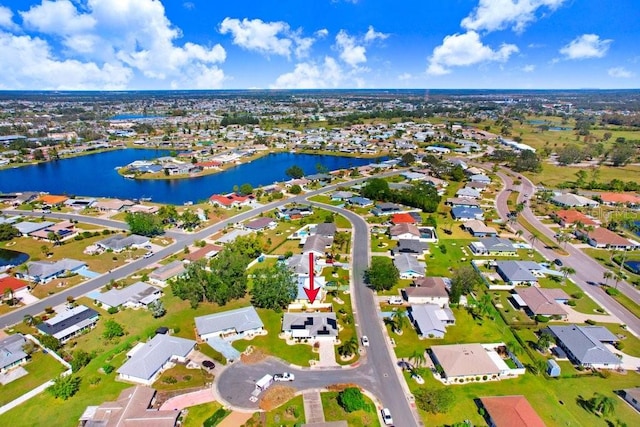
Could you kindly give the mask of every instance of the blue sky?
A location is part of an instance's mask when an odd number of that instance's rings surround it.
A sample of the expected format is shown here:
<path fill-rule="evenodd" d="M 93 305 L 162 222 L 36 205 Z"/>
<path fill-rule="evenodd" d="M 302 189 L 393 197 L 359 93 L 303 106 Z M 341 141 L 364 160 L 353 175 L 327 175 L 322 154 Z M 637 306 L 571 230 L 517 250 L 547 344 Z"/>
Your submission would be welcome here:
<path fill-rule="evenodd" d="M 185 0 L 0 0 L 0 89 L 103 89 L 107 90 L 140 89 L 349 88 L 640 88 L 640 28 L 640 0 L 618 0 L 609 4 L 601 0 L 383 0 L 261 0 L 257 1 Z"/>

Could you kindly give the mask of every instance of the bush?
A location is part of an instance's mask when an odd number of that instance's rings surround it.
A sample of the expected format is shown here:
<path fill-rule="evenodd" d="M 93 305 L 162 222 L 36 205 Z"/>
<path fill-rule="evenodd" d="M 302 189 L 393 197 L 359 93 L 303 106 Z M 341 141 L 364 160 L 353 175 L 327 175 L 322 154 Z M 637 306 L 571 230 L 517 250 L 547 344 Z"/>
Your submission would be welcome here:
<path fill-rule="evenodd" d="M 59 376 L 53 380 L 53 384 L 47 388 L 48 392 L 52 394 L 56 398 L 60 398 L 66 400 L 76 394 L 80 387 L 81 379 L 76 376 L 69 375 L 65 377 Z"/>
<path fill-rule="evenodd" d="M 620 295 L 620 291 L 614 288 L 607 287 L 605 291 L 608 295 L 612 296 L 616 296 Z"/>
<path fill-rule="evenodd" d="M 536 315 L 535 318 L 536 321 L 540 323 L 545 323 L 549 322 L 550 319 L 548 317 L 540 315 Z"/>
<path fill-rule="evenodd" d="M 107 364 L 102 367 L 102 368 L 105 374 L 110 374 L 115 369 L 113 365 Z"/>
<path fill-rule="evenodd" d="M 568 300 L 567 303 L 569 306 L 574 307 L 577 305 L 576 301 L 574 300 Z"/>
<path fill-rule="evenodd" d="M 106 311 L 110 314 L 114 314 L 118 313 L 119 310 L 118 307 L 111 307 Z"/>
<path fill-rule="evenodd" d="M 162 379 L 163 384 L 164 383 L 169 384 L 174 384 L 178 382 L 176 378 L 172 376 L 168 376 Z"/>
<path fill-rule="evenodd" d="M 620 350 L 624 349 L 625 345 L 622 341 L 619 341 L 614 344 L 616 349 Z"/>
<path fill-rule="evenodd" d="M 355 387 L 348 387 L 338 394 L 338 398 L 337 399 L 340 406 L 347 412 L 353 412 L 364 408 L 366 404 L 364 397 L 362 393 L 359 388 Z"/>
<path fill-rule="evenodd" d="M 596 325 L 596 321 L 595 321 L 591 319 L 588 319 L 584 322 L 587 323 L 589 325 Z"/>

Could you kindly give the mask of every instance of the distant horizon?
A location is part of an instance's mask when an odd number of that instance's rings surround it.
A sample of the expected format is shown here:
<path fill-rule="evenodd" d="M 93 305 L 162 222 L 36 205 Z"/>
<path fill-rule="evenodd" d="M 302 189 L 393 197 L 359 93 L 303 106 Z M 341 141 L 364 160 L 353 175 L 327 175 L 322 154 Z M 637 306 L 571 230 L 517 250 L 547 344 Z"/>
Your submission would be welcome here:
<path fill-rule="evenodd" d="M 590 91 L 614 92 L 619 91 L 640 91 L 640 87 L 634 88 L 539 88 L 535 89 L 529 88 L 432 88 L 406 88 L 382 87 L 380 88 L 303 88 L 285 89 L 231 88 L 209 89 L 124 89 L 116 90 L 90 89 L 66 90 L 44 89 L 0 89 L 0 93 L 106 93 L 141 92 L 230 92 L 238 91 L 251 92 L 330 92 L 347 91 L 364 92 L 395 91 L 410 92 L 425 91 L 446 92 L 457 91 L 462 92 L 466 91 L 470 92 L 477 91 L 495 92 L 506 91 L 538 92 L 542 91 L 549 92 L 574 91 L 572 92 Z"/>

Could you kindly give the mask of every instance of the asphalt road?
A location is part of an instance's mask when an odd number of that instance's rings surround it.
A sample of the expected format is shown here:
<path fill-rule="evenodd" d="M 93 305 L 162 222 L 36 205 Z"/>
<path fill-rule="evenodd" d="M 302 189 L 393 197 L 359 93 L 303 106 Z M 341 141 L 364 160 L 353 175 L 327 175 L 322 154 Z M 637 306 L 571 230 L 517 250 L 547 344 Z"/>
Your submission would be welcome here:
<path fill-rule="evenodd" d="M 537 239 L 534 243 L 535 248 L 550 260 L 560 258 L 564 265 L 572 267 L 577 273 L 570 277 L 584 292 L 590 295 L 593 299 L 610 313 L 618 317 L 636 335 L 640 335 L 640 320 L 606 293 L 597 283 L 603 281 L 603 272 L 608 271 L 590 257 L 571 244 L 567 244 L 565 250 L 570 254 L 566 256 L 560 256 L 554 251 L 548 248 Z M 524 202 L 525 208 L 520 214 L 541 233 L 555 241 L 555 232 L 537 219 L 535 215 L 531 210 L 526 200 L 534 196 L 535 186 L 526 177 L 517 175 L 522 182 L 518 202 Z M 496 204 L 500 217 L 506 221 L 510 208 L 506 205 L 509 194 L 508 189 L 514 188 L 512 178 L 502 172 L 498 172 L 498 176 L 503 180 L 505 186 L 496 198 Z M 618 289 L 637 303 L 640 302 L 640 294 L 630 284 L 619 282 Z M 513 228 L 522 230 L 525 238 L 529 241 L 530 233 L 515 222 Z"/>

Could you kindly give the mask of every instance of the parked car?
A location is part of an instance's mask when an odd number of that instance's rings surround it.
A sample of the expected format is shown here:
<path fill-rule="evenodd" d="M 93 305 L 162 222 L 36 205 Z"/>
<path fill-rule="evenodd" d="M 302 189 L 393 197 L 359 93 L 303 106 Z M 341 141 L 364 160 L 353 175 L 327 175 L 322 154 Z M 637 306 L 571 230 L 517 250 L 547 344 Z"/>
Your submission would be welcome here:
<path fill-rule="evenodd" d="M 273 377 L 274 381 L 283 382 L 294 381 L 295 379 L 295 375 L 291 373 L 285 372 L 286 373 L 279 374 L 275 374 Z"/>
<path fill-rule="evenodd" d="M 149 257 L 153 256 L 153 252 L 148 252 L 144 254 L 143 258 L 151 258 Z"/>
<path fill-rule="evenodd" d="M 202 363 L 203 366 L 208 369 L 214 369 L 215 367 L 215 363 L 212 361 L 208 360 L 204 360 Z"/>
<path fill-rule="evenodd" d="M 562 260 L 561 260 L 557 258 L 555 259 L 554 259 L 553 263 L 558 266 L 563 266 L 563 264 Z"/>
<path fill-rule="evenodd" d="M 383 408 L 381 411 L 382 418 L 385 425 L 391 425 L 393 424 L 393 420 L 389 409 L 387 408 Z"/>
<path fill-rule="evenodd" d="M 369 347 L 369 340 L 367 336 L 365 335 L 366 336 L 362 336 L 361 340 L 362 346 L 367 347 Z"/>

